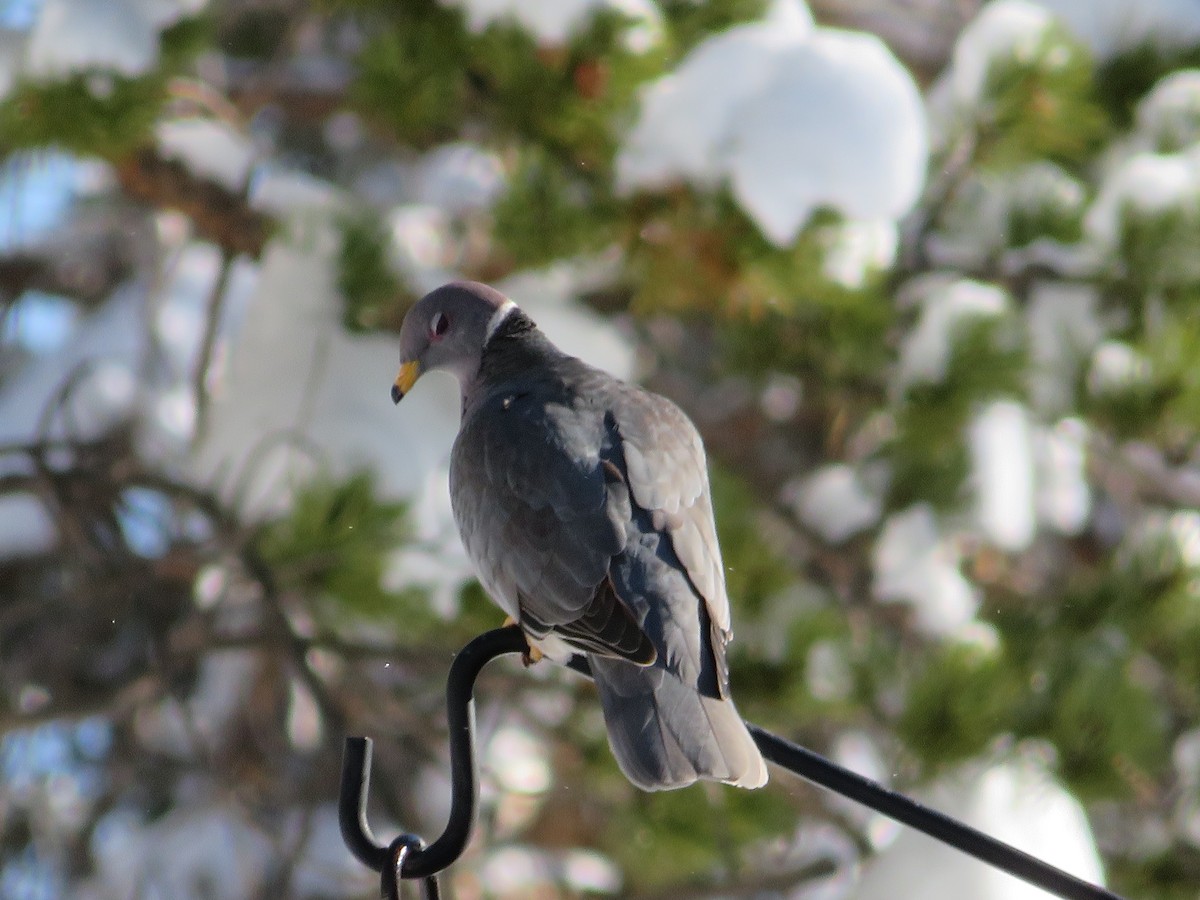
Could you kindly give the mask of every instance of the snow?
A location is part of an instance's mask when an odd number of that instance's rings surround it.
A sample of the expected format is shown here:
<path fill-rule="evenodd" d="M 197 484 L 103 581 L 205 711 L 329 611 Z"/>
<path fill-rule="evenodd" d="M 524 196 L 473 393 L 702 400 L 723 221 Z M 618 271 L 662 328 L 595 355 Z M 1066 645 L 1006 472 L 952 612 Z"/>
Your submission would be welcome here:
<path fill-rule="evenodd" d="M 185 18 L 197 16 L 208 6 L 208 0 L 130 0 L 131 4 L 140 11 L 154 27 L 161 30 L 170 26 Z"/>
<path fill-rule="evenodd" d="M 148 823 L 134 810 L 119 807 L 104 815 L 93 835 L 90 847 L 96 870 L 77 896 L 82 900 L 140 896 L 169 897 L 194 897 L 196 885 L 204 885 L 213 897 L 252 897 L 255 888 L 269 879 L 268 872 L 279 852 L 259 826 L 248 822 L 216 803 L 172 812 Z M 338 896 L 365 893 L 373 881 L 377 889 L 379 876 L 374 876 L 350 855 L 339 835 L 336 809 L 328 804 L 308 812 L 296 811 L 296 818 L 275 823 L 285 835 L 290 832 L 305 843 L 296 845 L 297 868 L 291 877 L 291 895 L 299 898 Z M 299 830 L 302 815 L 306 831 Z"/>
<path fill-rule="evenodd" d="M 1179 150 L 1200 140 L 1200 69 L 1187 69 L 1174 72 L 1160 80 L 1139 104 L 1136 113 L 1137 131 L 1151 142 L 1151 149 L 1157 152 L 1170 152 Z"/>
<path fill-rule="evenodd" d="M 174 373 L 182 377 L 194 369 L 208 314 L 208 303 L 213 286 L 219 275 L 221 256 L 219 249 L 209 243 L 185 242 L 175 253 L 165 279 L 165 288 L 161 302 L 156 306 L 153 325 L 155 335 Z"/>
<path fill-rule="evenodd" d="M 522 794 L 542 794 L 551 787 L 553 774 L 546 753 L 546 743 L 533 735 L 527 728 L 517 724 L 509 724 L 498 729 L 488 742 L 483 754 L 482 768 L 485 773 L 495 780 L 502 790 Z"/>
<path fill-rule="evenodd" d="M 571 895 L 586 894 L 618 894 L 622 884 L 621 872 L 613 863 L 594 851 L 575 849 L 560 849 L 546 850 L 529 845 L 512 844 L 489 851 L 478 867 L 479 880 L 488 886 L 489 896 L 506 897 L 557 895 L 560 885 Z"/>
<path fill-rule="evenodd" d="M 1041 429 L 1037 432 L 1035 446 L 1038 485 L 1037 506 L 1039 518 L 1062 534 L 1077 535 L 1086 525 L 1092 509 L 1091 490 L 1087 474 L 1087 447 L 1089 434 L 1086 423 L 1079 419 L 1069 418 L 1056 423 L 1051 429 Z"/>
<path fill-rule="evenodd" d="M 973 106 L 985 96 L 989 75 L 996 67 L 1009 61 L 1032 62 L 1043 46 L 1054 19 L 1046 9 L 1031 0 L 994 0 L 982 8 L 977 16 L 964 29 L 955 44 L 949 74 L 951 94 L 960 105 Z"/>
<path fill-rule="evenodd" d="M 1024 749 L 1010 759 L 991 764 L 985 760 L 969 763 L 943 777 L 918 797 L 924 802 L 980 830 L 1090 882 L 1104 885 L 1104 874 L 1084 809 L 1052 776 L 1037 749 Z M 878 900 L 895 897 L 897 885 L 920 886 L 922 900 L 1042 900 L 1046 895 L 1042 890 L 910 829 L 904 829 L 890 846 L 866 864 L 856 896 L 860 900 Z"/>
<path fill-rule="evenodd" d="M 1200 43 L 1200 5 L 1193 0 L 1037 0 L 1038 4 L 1058 16 L 1073 34 L 1102 62 L 1147 44 L 1166 52 L 1189 49 Z"/>
<path fill-rule="evenodd" d="M 36 241 L 47 237 L 64 219 L 78 190 L 79 165 L 73 158 L 60 152 L 49 150 L 33 154 L 19 153 L 8 157 L 0 167 L 0 208 L 5 212 L 0 218 L 0 251 L 28 248 Z"/>
<path fill-rule="evenodd" d="M 388 392 L 397 362 L 395 339 L 386 335 L 351 335 L 340 327 L 340 302 L 334 283 L 333 261 L 338 242 L 332 228 L 312 228 L 268 244 L 244 321 L 231 347 L 222 380 L 213 386 L 208 432 L 192 457 L 193 469 L 201 481 L 216 480 L 229 500 L 240 469 L 256 445 L 273 439 L 275 447 L 259 456 L 246 493 L 238 498 L 245 513 L 279 512 L 291 481 L 312 470 L 314 452 L 334 476 L 344 476 L 364 465 L 379 471 L 384 496 L 408 495 L 419 485 L 423 459 L 430 465 L 435 460 L 414 449 L 422 443 L 414 432 L 398 435 L 384 424 L 396 420 Z M 453 417 L 430 410 L 422 422 L 427 436 L 452 435 Z M 414 393 L 413 406 L 423 406 L 428 401 Z M 397 447 L 404 447 L 402 464 L 397 460 Z"/>
<path fill-rule="evenodd" d="M 159 121 L 155 126 L 155 136 L 160 152 L 165 159 L 174 159 L 183 162 L 195 175 L 215 182 L 233 192 L 240 192 L 246 183 L 257 152 L 251 139 L 224 121 L 193 117 Z"/>
<path fill-rule="evenodd" d="M 880 602 L 900 602 L 912 605 L 917 628 L 929 634 L 939 636 L 952 636 L 973 620 L 979 601 L 977 591 L 959 571 L 960 555 L 952 541 L 940 534 L 934 512 L 928 504 L 922 503 L 888 517 L 873 550 L 872 563 L 874 574 L 873 593 Z"/>
<path fill-rule="evenodd" d="M 923 185 L 927 148 L 920 97 L 911 78 L 876 36 L 823 29 L 784 58 L 767 84 L 738 112 L 736 129 L 730 134 L 729 172 L 735 197 L 774 243 L 787 246 L 818 207 L 831 206 L 849 217 L 861 219 L 899 218 L 915 204 Z"/>
<path fill-rule="evenodd" d="M 505 188 L 504 166 L 499 156 L 466 142 L 446 144 L 429 151 L 417 164 L 413 177 L 417 184 L 416 202 L 438 207 L 451 216 L 488 208 Z"/>
<path fill-rule="evenodd" d="M 145 312 L 142 299 L 135 291 L 121 291 L 95 311 L 81 319 L 71 340 L 56 351 L 36 358 L 5 381 L 0 391 L 0 443 L 24 443 L 35 437 L 44 412 L 74 373 L 78 373 L 67 416 L 59 413 L 45 437 L 94 437 L 117 420 L 130 414 L 138 385 L 135 373 L 146 348 L 145 334 L 141 326 Z"/>
<path fill-rule="evenodd" d="M 329 210 L 335 208 L 343 201 L 337 189 L 327 182 L 299 171 L 265 161 L 252 172 L 250 188 L 250 200 L 253 207 L 273 216 L 292 219 L 292 224 L 310 214 L 319 219 L 327 215 Z"/>
<path fill-rule="evenodd" d="M 738 128 L 737 113 L 769 83 L 781 55 L 805 42 L 813 30 L 811 15 L 801 2 L 775 2 L 766 20 L 738 26 L 709 38 L 694 48 L 674 71 L 643 87 L 639 120 L 625 139 L 616 161 L 618 185 L 625 190 L 666 187 L 681 177 L 705 186 L 715 186 L 724 175 L 728 163 L 724 156 L 729 141 Z"/>
<path fill-rule="evenodd" d="M 997 400 L 986 405 L 975 415 L 968 427 L 968 442 L 972 460 L 977 522 L 986 538 L 1000 549 L 1013 552 L 1025 549 L 1033 539 L 1036 526 L 1034 498 L 1034 465 L 1032 432 L 1027 410 L 1020 404 L 1010 400 Z"/>
<path fill-rule="evenodd" d="M 1092 356 L 1086 380 L 1089 392 L 1096 396 L 1118 393 L 1142 387 L 1148 384 L 1151 374 L 1151 364 L 1141 353 L 1126 343 L 1109 339 L 1098 346 Z"/>
<path fill-rule="evenodd" d="M 1014 173 L 1011 179 L 1002 179 L 1001 184 L 1008 194 L 1010 213 L 1038 213 L 1044 211 L 1050 212 L 1060 219 L 1078 219 L 1086 203 L 1086 190 L 1083 184 L 1060 167 L 1048 161 L 1041 160 L 1024 166 Z"/>
<path fill-rule="evenodd" d="M 463 10 L 468 28 L 475 32 L 482 32 L 492 24 L 500 22 L 512 22 L 531 33 L 540 44 L 547 46 L 562 46 L 586 27 L 596 13 L 603 10 L 619 12 L 653 29 L 660 23 L 660 12 L 650 0 L 442 0 L 443 5 L 459 8 Z"/>
<path fill-rule="evenodd" d="M 9 307 L 0 322 L 0 342 L 21 347 L 25 351 L 35 355 L 48 353 L 63 347 L 72 335 L 79 318 L 79 308 L 75 303 L 63 297 L 44 293 L 36 290 L 27 290 Z"/>
<path fill-rule="evenodd" d="M 135 0 L 45 0 L 30 36 L 25 73 L 36 78 L 49 79 L 63 78 L 82 72 L 110 72 L 129 77 L 144 75 L 155 67 L 158 61 L 158 34 L 154 23 Z"/>
<path fill-rule="evenodd" d="M 1096 199 L 1084 218 L 1085 233 L 1102 247 L 1113 248 L 1119 246 L 1123 223 L 1128 219 L 1147 219 L 1175 211 L 1194 213 L 1200 210 L 1200 157 L 1192 154 L 1159 154 L 1144 152 L 1134 154 L 1115 166 L 1104 178 Z"/>
<path fill-rule="evenodd" d="M 1181 561 L 1188 568 L 1192 570 L 1200 569 L 1200 512 L 1193 510 L 1179 510 L 1171 514 L 1168 523 L 1168 529 L 1175 544 Z"/>
<path fill-rule="evenodd" d="M 849 698 L 854 686 L 854 675 L 846 657 L 846 648 L 838 642 L 831 639 L 817 640 L 811 645 L 805 659 L 805 686 L 808 692 L 814 699 L 824 702 L 840 702 Z"/>
<path fill-rule="evenodd" d="M 967 279 L 958 279 L 934 286 L 924 299 L 917 324 L 902 340 L 896 381 L 901 388 L 920 383 L 937 383 L 944 379 L 951 359 L 955 341 L 964 326 L 974 321 L 998 318 L 1009 309 L 1009 298 L 1005 291 L 997 286 Z"/>
<path fill-rule="evenodd" d="M 1200 728 L 1195 728 L 1181 734 L 1174 745 L 1172 752 L 1172 762 L 1178 778 L 1182 785 L 1192 788 L 1200 788 Z"/>
<path fill-rule="evenodd" d="M 862 288 L 871 274 L 886 271 L 894 262 L 899 242 L 898 227 L 894 221 L 885 220 L 844 221 L 834 227 L 832 240 L 827 244 L 822 262 L 822 273 L 832 282 L 851 289 Z"/>
<path fill-rule="evenodd" d="M 1104 336 L 1105 330 L 1100 317 L 1098 292 L 1092 285 L 1067 282 L 1048 281 L 1035 284 L 1030 291 L 1030 299 L 1026 314 L 1031 361 L 1030 378 L 1030 392 L 1033 407 L 1043 414 L 1061 414 L 1072 407 L 1078 374 Z"/>
<path fill-rule="evenodd" d="M 727 30 L 700 43 L 674 71 L 643 88 L 639 118 L 617 154 L 617 180 L 620 191 L 657 190 L 683 179 L 708 189 L 728 180 L 737 201 L 770 240 L 781 247 L 791 243 L 816 209 L 827 205 L 856 220 L 895 220 L 912 208 L 923 186 L 928 148 L 923 106 L 911 76 L 877 37 L 866 34 L 814 27 L 808 9 L 795 0 L 776 0 L 767 19 Z"/>
<path fill-rule="evenodd" d="M 30 493 L 8 493 L 0 496 L 0 561 L 18 557 L 37 555 L 53 548 L 57 540 L 57 530 L 44 504 Z"/>
<path fill-rule="evenodd" d="M 12 90 L 20 73 L 24 57 L 28 33 L 7 28 L 0 28 L 0 101 L 4 100 Z"/>
<path fill-rule="evenodd" d="M 824 540 L 832 544 L 838 544 L 874 524 L 879 518 L 882 508 L 882 498 L 878 492 L 867 486 L 853 467 L 840 463 L 825 465 L 805 479 L 794 491 L 790 491 L 793 507 L 802 522 L 821 535 Z"/>
<path fill-rule="evenodd" d="M 608 859 L 595 851 L 587 849 L 571 849 L 566 852 L 561 862 L 563 879 L 570 888 L 582 894 L 591 893 L 616 894 L 620 892 L 623 880 L 621 871 Z"/>
<path fill-rule="evenodd" d="M 404 204 L 394 208 L 388 215 L 388 224 L 392 240 L 392 261 L 396 269 L 404 275 L 407 283 L 419 293 L 427 292 L 454 278 L 451 267 L 454 256 L 455 245 L 451 230 L 451 219 L 443 208 L 431 204 Z"/>

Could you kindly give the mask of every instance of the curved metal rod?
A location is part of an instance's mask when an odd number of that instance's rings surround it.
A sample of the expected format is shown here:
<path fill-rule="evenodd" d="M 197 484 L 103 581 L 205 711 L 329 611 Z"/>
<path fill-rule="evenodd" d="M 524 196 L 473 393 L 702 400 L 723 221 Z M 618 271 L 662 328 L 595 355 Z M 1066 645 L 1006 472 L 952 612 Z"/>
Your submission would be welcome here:
<path fill-rule="evenodd" d="M 1066 900 L 1123 900 L 1119 895 L 1083 880 L 835 763 L 748 722 L 749 731 L 765 758 L 811 782 L 853 800 L 971 856 Z M 445 832 L 428 848 L 405 851 L 400 867 L 401 878 L 425 878 L 449 866 L 463 852 L 476 818 L 477 768 L 474 751 L 474 708 L 471 693 L 475 679 L 486 663 L 497 656 L 527 651 L 528 647 L 519 627 L 514 625 L 484 633 L 470 642 L 453 660 L 447 685 L 452 785 L 451 813 Z M 365 819 L 371 743 L 365 738 L 346 738 L 339 812 L 343 837 L 356 858 L 377 871 L 384 871 L 395 851 L 378 843 Z M 590 678 L 591 673 L 585 658 L 576 656 L 568 666 Z M 392 846 L 404 841 L 420 840 L 403 834 Z"/>
<path fill-rule="evenodd" d="M 528 647 L 519 626 L 510 626 L 486 632 L 469 642 L 453 659 L 447 681 L 447 708 L 452 790 L 450 815 L 444 833 L 430 845 L 407 851 L 401 860 L 399 876 L 406 879 L 427 878 L 446 868 L 461 856 L 476 821 L 478 776 L 475 749 L 474 683 L 485 664 L 498 656 L 526 651 Z M 392 867 L 395 842 L 390 846 L 381 844 L 372 832 L 366 817 L 371 745 L 369 738 L 349 737 L 345 742 L 339 804 L 339 821 L 344 841 L 353 854 L 365 865 L 383 874 Z"/>

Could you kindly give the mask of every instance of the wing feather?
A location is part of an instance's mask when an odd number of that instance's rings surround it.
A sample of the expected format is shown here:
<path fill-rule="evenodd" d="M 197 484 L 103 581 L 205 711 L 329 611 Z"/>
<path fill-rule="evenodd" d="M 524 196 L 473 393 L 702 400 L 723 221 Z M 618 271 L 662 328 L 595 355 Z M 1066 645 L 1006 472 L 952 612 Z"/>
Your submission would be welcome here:
<path fill-rule="evenodd" d="M 666 534 L 695 588 L 706 604 L 708 614 L 727 640 L 730 635 L 730 615 L 723 568 L 715 527 L 709 491 L 706 456 L 699 434 L 687 416 L 671 400 L 622 384 L 622 396 L 617 418 L 633 500 L 643 509 L 661 513 L 656 522 Z"/>

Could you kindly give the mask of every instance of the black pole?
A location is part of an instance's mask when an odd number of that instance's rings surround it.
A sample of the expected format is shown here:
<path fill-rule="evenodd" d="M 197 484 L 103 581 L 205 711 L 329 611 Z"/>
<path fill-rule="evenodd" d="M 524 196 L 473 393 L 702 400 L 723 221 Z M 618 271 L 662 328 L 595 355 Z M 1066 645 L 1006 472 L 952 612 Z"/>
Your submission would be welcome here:
<path fill-rule="evenodd" d="M 371 746 L 368 738 L 346 738 L 339 803 L 339 819 L 344 840 L 353 854 L 368 867 L 382 873 L 385 892 L 401 878 L 426 878 L 427 898 L 436 896 L 435 874 L 452 864 L 463 852 L 475 822 L 478 778 L 475 754 L 473 684 L 485 664 L 500 655 L 524 652 L 529 648 L 519 627 L 514 625 L 484 633 L 470 642 L 453 660 L 447 682 L 447 695 L 452 787 L 451 813 L 444 833 L 428 848 L 416 836 L 403 834 L 386 847 L 374 837 L 366 818 Z M 749 731 L 766 759 L 818 785 L 853 800 L 986 863 L 1066 900 L 1122 900 L 1121 896 L 1076 877 L 916 801 L 853 772 L 748 722 Z M 572 669 L 590 677 L 586 659 L 576 656 L 569 664 Z"/>
<path fill-rule="evenodd" d="M 1039 859 L 987 835 L 949 816 L 838 765 L 819 755 L 750 723 L 746 723 L 754 740 L 765 758 L 811 782 L 857 802 L 963 852 L 1055 895 L 1070 900 L 1121 900 L 1119 895 L 1078 878 Z"/>
<path fill-rule="evenodd" d="M 478 774 L 475 747 L 473 686 L 483 667 L 495 657 L 527 651 L 527 644 L 519 628 L 512 626 L 486 632 L 469 642 L 453 659 L 447 681 L 447 709 L 452 791 L 449 820 L 443 834 L 427 847 L 414 835 L 402 835 L 389 845 L 382 845 L 371 830 L 366 813 L 370 773 L 371 741 L 364 737 L 349 737 L 345 739 L 339 801 L 339 823 L 345 844 L 360 862 L 388 878 L 399 858 L 399 878 L 430 878 L 450 865 L 463 853 L 476 819 Z M 397 855 L 402 846 L 403 856 Z"/>

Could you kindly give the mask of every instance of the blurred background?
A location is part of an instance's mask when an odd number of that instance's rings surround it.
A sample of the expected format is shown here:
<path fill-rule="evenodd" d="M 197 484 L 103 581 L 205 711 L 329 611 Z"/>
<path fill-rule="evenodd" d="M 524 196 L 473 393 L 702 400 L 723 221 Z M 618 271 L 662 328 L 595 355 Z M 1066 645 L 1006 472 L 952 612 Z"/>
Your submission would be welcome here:
<path fill-rule="evenodd" d="M 453 652 L 502 618 L 472 580 L 449 513 L 446 467 L 458 411 L 453 380 L 429 377 L 397 411 L 389 401 L 400 319 L 414 298 L 454 276 L 489 281 L 514 296 L 563 348 L 672 397 L 694 417 L 707 442 L 734 617 L 733 688 L 747 718 L 1130 897 L 1196 898 L 1200 860 L 1200 67 L 1200 2 L 1180 0 L 391 0 L 0 0 L 0 898 L 335 898 L 372 896 L 376 879 L 343 850 L 334 809 L 343 736 L 377 739 L 371 817 L 379 832 L 441 833 L 449 798 L 442 686 Z M 612 762 L 592 687 L 568 671 L 504 660 L 478 684 L 483 816 L 467 853 L 444 879 L 451 897 L 1033 898 L 1042 894 L 776 770 L 763 792 L 700 787 L 653 797 L 633 790 Z"/>

